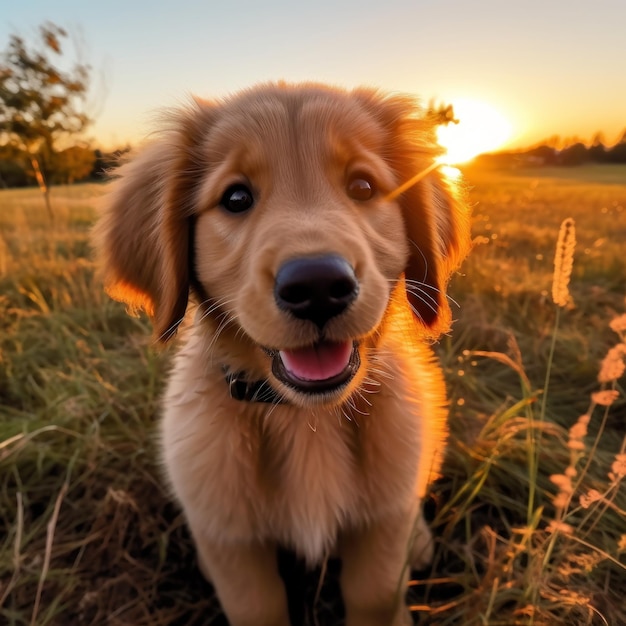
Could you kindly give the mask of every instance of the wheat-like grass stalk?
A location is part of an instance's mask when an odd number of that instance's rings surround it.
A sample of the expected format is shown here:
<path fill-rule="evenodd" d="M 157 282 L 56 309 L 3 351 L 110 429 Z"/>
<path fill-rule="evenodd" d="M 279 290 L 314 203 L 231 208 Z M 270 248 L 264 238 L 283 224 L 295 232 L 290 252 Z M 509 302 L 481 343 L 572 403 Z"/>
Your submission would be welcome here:
<path fill-rule="evenodd" d="M 539 418 L 541 422 L 545 420 L 550 377 L 555 350 L 557 333 L 559 326 L 561 308 L 565 307 L 571 299 L 569 288 L 569 284 L 572 271 L 574 254 L 576 243 L 574 218 L 569 217 L 562 222 L 559 232 L 555 254 L 552 293 L 553 301 L 557 304 L 555 322 L 547 365 Z M 539 465 L 542 443 L 542 438 L 540 434 L 536 441 L 535 450 L 529 452 L 529 458 L 534 458 L 535 464 Z"/>
<path fill-rule="evenodd" d="M 548 391 L 551 370 L 556 344 L 556 339 L 560 318 L 560 310 L 566 306 L 570 301 L 569 283 L 573 267 L 573 260 L 576 243 L 574 219 L 570 217 L 565 219 L 562 223 L 559 232 L 554 261 L 554 270 L 552 288 L 552 298 L 557 306 L 556 313 L 555 326 L 552 335 L 552 340 L 546 370 L 546 374 L 541 407 L 540 420 L 544 421 L 545 415 Z"/>
<path fill-rule="evenodd" d="M 559 232 L 554 261 L 554 270 L 552 288 L 552 297 L 554 302 L 560 307 L 566 307 L 571 297 L 568 289 L 573 266 L 574 252 L 576 244 L 575 227 L 574 219 L 570 217 L 565 219 L 562 223 Z"/>

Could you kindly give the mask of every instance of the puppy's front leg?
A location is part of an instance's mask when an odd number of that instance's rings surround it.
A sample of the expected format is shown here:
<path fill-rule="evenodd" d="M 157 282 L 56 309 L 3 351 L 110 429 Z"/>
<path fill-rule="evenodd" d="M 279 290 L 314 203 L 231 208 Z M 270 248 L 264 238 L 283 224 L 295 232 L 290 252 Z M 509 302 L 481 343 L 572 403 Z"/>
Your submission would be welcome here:
<path fill-rule="evenodd" d="M 342 568 L 341 585 L 346 612 L 346 626 L 407 626 L 413 623 L 405 602 L 405 594 L 409 571 L 405 566 L 407 559 L 412 526 L 410 516 L 400 516 L 394 519 L 387 519 L 351 533 L 343 537 L 341 545 Z"/>
<path fill-rule="evenodd" d="M 290 626 L 286 593 L 283 582 L 278 571 L 276 551 L 274 547 L 255 543 L 246 544 L 236 543 L 215 544 L 208 541 L 204 537 L 194 534 L 201 569 L 206 578 L 212 583 L 231 626 Z"/>

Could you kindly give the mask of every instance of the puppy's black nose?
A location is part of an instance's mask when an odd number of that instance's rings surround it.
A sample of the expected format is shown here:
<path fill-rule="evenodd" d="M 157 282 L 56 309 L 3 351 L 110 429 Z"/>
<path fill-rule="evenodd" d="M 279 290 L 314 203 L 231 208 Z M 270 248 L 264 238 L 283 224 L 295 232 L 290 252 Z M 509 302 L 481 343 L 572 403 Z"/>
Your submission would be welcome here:
<path fill-rule="evenodd" d="M 353 268 L 344 258 L 336 255 L 326 255 L 322 256 L 295 258 L 285 263 L 278 271 L 275 282 L 274 295 L 279 308 L 289 312 L 298 318 L 312 321 L 321 329 L 330 319 L 342 313 L 357 296 L 359 287 Z"/>

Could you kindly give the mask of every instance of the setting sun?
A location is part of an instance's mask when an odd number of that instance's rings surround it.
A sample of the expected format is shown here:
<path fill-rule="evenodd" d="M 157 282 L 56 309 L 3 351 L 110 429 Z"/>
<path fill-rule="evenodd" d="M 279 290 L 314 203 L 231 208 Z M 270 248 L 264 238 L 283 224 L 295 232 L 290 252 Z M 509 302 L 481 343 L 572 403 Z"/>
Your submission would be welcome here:
<path fill-rule="evenodd" d="M 484 102 L 466 99 L 459 99 L 452 102 L 455 117 L 459 120 L 458 124 L 452 123 L 440 126 L 437 131 L 438 140 L 447 153 L 440 157 L 440 162 L 448 164 L 456 164 L 468 161 L 480 154 L 498 149 L 510 138 L 512 129 L 509 121 L 491 106 Z"/>

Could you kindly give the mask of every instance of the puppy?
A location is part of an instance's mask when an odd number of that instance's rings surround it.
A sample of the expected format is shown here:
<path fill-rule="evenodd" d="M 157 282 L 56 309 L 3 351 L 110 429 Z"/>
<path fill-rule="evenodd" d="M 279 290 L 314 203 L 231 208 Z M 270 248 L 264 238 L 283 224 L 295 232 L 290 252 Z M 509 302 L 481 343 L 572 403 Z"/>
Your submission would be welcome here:
<path fill-rule="evenodd" d="M 370 89 L 343 91 L 319 85 L 280 85 L 263 85 L 216 102 L 197 101 L 168 115 L 161 135 L 119 170 L 94 234 L 110 295 L 150 314 L 159 342 L 171 340 L 189 309 L 195 309 L 175 360 L 165 395 L 161 429 L 162 457 L 173 493 L 182 506 L 196 545 L 201 569 L 213 585 L 232 626 L 289 626 L 287 598 L 277 567 L 276 546 L 288 546 L 314 565 L 331 552 L 342 559 L 341 585 L 348 626 L 398 626 L 412 623 L 403 599 L 409 566 L 426 566 L 433 555 L 433 542 L 420 510 L 429 481 L 438 473 L 446 437 L 446 400 L 442 374 L 427 343 L 450 328 L 450 312 L 445 293 L 448 280 L 469 247 L 468 209 L 454 184 L 438 173 L 433 124 L 409 97 L 384 96 Z"/>

